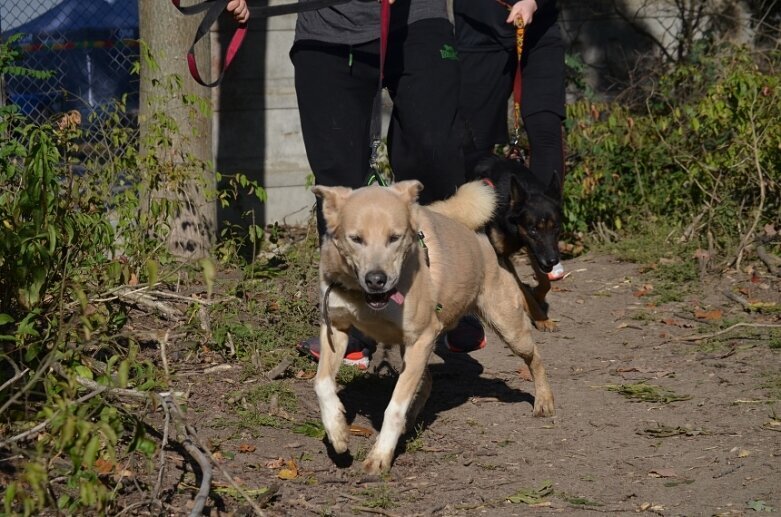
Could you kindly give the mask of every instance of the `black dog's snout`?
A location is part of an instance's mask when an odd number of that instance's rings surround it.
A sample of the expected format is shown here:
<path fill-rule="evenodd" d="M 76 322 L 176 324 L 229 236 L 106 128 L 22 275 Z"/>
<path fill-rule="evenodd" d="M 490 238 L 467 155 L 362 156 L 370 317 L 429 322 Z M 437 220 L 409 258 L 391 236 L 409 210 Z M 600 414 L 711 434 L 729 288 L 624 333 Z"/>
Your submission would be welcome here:
<path fill-rule="evenodd" d="M 545 257 L 540 261 L 542 267 L 548 270 L 552 269 L 559 261 L 556 257 Z"/>
<path fill-rule="evenodd" d="M 387 282 L 387 275 L 382 271 L 378 271 L 374 270 L 367 273 L 365 277 L 365 282 L 368 288 L 374 291 L 383 291 Z"/>

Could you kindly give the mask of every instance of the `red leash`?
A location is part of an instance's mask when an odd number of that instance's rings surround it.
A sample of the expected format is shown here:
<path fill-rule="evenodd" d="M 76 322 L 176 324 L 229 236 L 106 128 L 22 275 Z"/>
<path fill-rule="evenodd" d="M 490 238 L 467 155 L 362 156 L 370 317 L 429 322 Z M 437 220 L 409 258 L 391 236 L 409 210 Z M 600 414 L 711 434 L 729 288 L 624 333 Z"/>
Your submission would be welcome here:
<path fill-rule="evenodd" d="M 205 10 L 207 11 L 197 30 L 192 44 L 187 52 L 187 61 L 190 74 L 196 82 L 205 87 L 213 87 L 220 84 L 226 71 L 234 59 L 245 38 L 247 31 L 247 24 L 240 24 L 234 32 L 227 48 L 219 77 L 211 83 L 206 83 L 201 77 L 195 57 L 195 45 L 208 34 L 210 27 L 216 22 L 220 15 L 226 8 L 229 0 L 206 0 L 202 3 L 184 7 L 180 6 L 180 0 L 171 0 L 173 5 L 183 14 L 188 15 L 196 14 Z"/>
<path fill-rule="evenodd" d="M 181 0 L 170 0 L 175 8 L 185 15 L 191 15 L 207 11 L 196 32 L 194 40 L 187 53 L 188 68 L 194 80 L 205 87 L 213 87 L 220 84 L 227 69 L 233 61 L 245 38 L 248 27 L 246 23 L 238 26 L 231 38 L 223 60 L 222 69 L 218 78 L 211 83 L 207 83 L 202 79 L 197 66 L 194 49 L 196 43 L 208 34 L 210 28 L 217 20 L 221 14 L 226 8 L 229 0 L 205 0 L 200 3 L 190 6 L 180 6 Z M 290 3 L 260 7 L 252 10 L 252 18 L 262 18 L 320 9 L 346 3 L 351 0 L 313 0 L 303 3 Z"/>

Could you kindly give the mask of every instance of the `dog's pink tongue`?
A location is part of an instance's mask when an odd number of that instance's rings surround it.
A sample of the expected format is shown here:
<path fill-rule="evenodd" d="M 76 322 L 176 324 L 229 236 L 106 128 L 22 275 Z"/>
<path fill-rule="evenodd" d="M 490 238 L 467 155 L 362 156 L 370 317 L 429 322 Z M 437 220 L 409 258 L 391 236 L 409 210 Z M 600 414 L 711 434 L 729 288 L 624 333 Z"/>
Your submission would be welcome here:
<path fill-rule="evenodd" d="M 395 291 L 390 297 L 390 299 L 396 303 L 396 304 L 401 305 L 403 304 L 405 298 L 403 294 L 399 291 Z"/>

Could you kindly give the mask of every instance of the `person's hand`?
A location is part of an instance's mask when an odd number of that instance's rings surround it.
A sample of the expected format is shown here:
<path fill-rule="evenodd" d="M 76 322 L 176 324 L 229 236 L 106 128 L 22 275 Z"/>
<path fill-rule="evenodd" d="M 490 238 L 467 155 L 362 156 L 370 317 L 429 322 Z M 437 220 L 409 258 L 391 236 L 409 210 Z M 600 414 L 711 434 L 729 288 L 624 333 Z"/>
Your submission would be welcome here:
<path fill-rule="evenodd" d="M 533 16 L 538 7 L 535 0 L 521 0 L 513 5 L 509 15 L 506 20 L 506 22 L 518 25 L 518 21 L 522 21 L 524 27 L 532 23 Z"/>
<path fill-rule="evenodd" d="M 231 13 L 236 21 L 241 24 L 245 23 L 249 20 L 250 12 L 246 0 L 230 0 L 226 7 L 227 11 Z"/>

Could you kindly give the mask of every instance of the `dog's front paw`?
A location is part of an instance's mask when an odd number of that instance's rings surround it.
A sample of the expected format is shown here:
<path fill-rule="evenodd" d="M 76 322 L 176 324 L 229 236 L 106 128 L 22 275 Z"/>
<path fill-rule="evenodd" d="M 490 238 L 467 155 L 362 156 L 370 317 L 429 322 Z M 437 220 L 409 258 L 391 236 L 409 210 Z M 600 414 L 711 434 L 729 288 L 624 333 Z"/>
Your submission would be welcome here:
<path fill-rule="evenodd" d="M 341 425 L 339 426 L 335 426 L 331 428 L 326 428 L 326 432 L 329 440 L 334 450 L 338 454 L 344 454 L 348 449 L 349 428 L 345 425 Z"/>
<path fill-rule="evenodd" d="M 533 321 L 534 326 L 540 331 L 545 332 L 557 332 L 559 329 L 557 325 L 553 320 L 549 319 L 543 320 L 537 320 Z"/>
<path fill-rule="evenodd" d="M 550 391 L 543 391 L 535 393 L 535 399 L 533 411 L 533 416 L 538 417 L 549 417 L 555 415 L 554 397 Z"/>
<path fill-rule="evenodd" d="M 342 405 L 338 404 L 335 408 L 329 408 L 324 410 L 322 419 L 325 430 L 329 440 L 336 453 L 341 454 L 347 451 L 348 447 L 349 433 L 349 429 L 344 416 L 344 410 Z"/>
<path fill-rule="evenodd" d="M 375 475 L 380 474 L 389 470 L 392 462 L 393 452 L 379 452 L 375 446 L 363 462 L 363 468 L 366 473 Z"/>

